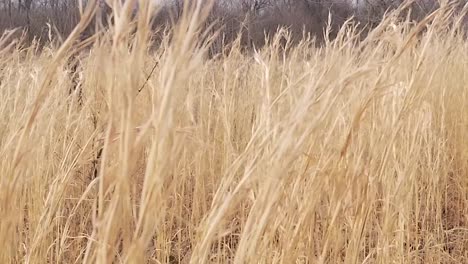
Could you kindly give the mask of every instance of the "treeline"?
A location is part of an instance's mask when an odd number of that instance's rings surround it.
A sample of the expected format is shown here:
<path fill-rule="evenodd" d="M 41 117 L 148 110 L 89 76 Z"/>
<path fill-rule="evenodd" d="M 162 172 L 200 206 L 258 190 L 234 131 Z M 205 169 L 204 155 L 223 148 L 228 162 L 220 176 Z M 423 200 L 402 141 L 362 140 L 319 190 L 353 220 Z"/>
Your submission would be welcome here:
<path fill-rule="evenodd" d="M 0 0 L 0 33 L 6 30 L 19 28 L 24 30 L 30 38 L 34 38 L 47 39 L 51 33 L 54 35 L 59 34 L 64 36 L 70 33 L 79 20 L 78 5 L 78 0 Z"/>
<path fill-rule="evenodd" d="M 378 24 L 385 13 L 403 4 L 407 4 L 403 17 L 416 21 L 420 20 L 438 8 L 442 0 L 418 0 L 411 2 L 400 0 L 229 0 L 216 0 L 209 21 L 212 22 L 216 21 L 219 29 L 223 31 L 223 39 L 226 41 L 237 36 L 239 31 L 245 31 L 245 44 L 261 44 L 265 39 L 265 35 L 275 32 L 280 27 L 287 27 L 295 37 L 302 37 L 305 33 L 320 38 L 325 27 L 330 26 L 335 33 L 345 21 L 352 18 L 361 25 L 370 28 Z M 66 37 L 79 20 L 77 0 L 0 0 L 0 32 L 14 28 L 23 28 L 31 38 L 47 39 L 56 34 Z M 184 4 L 184 0 L 157 1 L 165 5 L 156 16 L 153 23 L 155 27 L 174 23 L 182 11 Z M 107 21 L 111 12 L 103 0 L 99 0 L 100 6 L 101 21 Z M 451 3 L 456 10 L 462 13 L 467 4 L 466 0 L 456 0 Z M 468 25 L 468 21 L 466 18 L 464 23 Z"/>

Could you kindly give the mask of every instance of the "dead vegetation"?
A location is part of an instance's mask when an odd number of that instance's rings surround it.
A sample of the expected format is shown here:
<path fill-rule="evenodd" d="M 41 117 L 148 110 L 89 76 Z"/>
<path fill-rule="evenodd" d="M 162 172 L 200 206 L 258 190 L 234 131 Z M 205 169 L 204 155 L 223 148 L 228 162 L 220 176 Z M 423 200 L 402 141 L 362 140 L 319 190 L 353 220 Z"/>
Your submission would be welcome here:
<path fill-rule="evenodd" d="M 214 41 L 205 30 L 212 10 L 195 1 L 180 17 L 170 32 L 155 45 L 151 40 L 153 32 L 148 22 L 151 14 L 142 12 L 130 24 L 120 12 L 109 28 L 84 44 L 79 40 L 94 18 L 94 6 L 85 10 L 76 28 L 61 41 L 49 43 L 39 49 L 37 44 L 15 44 L 7 34 L 0 41 L 0 210 L 0 263 L 287 263 L 468 263 L 468 75 L 468 44 L 463 30 L 464 12 L 444 4 L 419 22 L 402 15 L 403 9 L 389 14 L 361 39 L 362 28 L 349 20 L 331 37 L 332 26 L 325 27 L 323 43 L 319 45 L 312 39 L 295 39 L 294 31 L 283 29 L 265 40 L 262 46 L 244 53 L 243 34 L 232 39 L 229 49 L 211 60 L 207 59 Z M 83 50 L 83 46 L 89 47 L 76 70 L 76 78 L 70 78 L 69 60 Z"/>

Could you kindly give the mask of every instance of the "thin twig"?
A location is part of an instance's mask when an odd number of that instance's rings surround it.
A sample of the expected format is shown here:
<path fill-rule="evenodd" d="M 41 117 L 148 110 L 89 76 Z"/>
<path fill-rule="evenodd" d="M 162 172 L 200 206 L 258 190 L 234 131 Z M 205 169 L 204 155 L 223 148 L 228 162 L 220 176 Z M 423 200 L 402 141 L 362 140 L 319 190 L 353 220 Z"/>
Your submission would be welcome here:
<path fill-rule="evenodd" d="M 143 90 L 146 85 L 153 74 L 158 64 L 158 61 L 155 61 L 154 65 L 153 65 L 152 69 L 147 77 L 145 81 L 142 85 L 138 90 L 137 96 L 142 90 Z"/>

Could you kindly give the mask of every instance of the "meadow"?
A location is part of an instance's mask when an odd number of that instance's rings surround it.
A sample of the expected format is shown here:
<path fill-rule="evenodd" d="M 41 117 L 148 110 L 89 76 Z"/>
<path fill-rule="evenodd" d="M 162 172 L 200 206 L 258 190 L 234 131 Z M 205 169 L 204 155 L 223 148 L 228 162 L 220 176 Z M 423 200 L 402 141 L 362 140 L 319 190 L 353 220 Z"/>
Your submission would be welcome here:
<path fill-rule="evenodd" d="M 415 263 L 468 263 L 468 43 L 462 17 L 446 4 L 415 24 L 392 12 L 363 37 L 361 28 L 349 20 L 340 29 L 326 28 L 320 38 L 295 39 L 287 29 L 281 29 L 260 47 L 244 48 L 242 35 L 221 48 L 222 52 L 210 55 L 211 46 L 219 42 L 215 31 L 205 32 L 205 21 L 209 13 L 200 3 L 185 13 L 171 31 L 161 33 L 164 37 L 153 41 L 149 13 L 142 12 L 132 24 L 127 15 L 117 16 L 109 30 L 96 33 L 85 40 L 80 37 L 94 15 L 92 6 L 83 10 L 80 22 L 68 36 L 43 45 L 22 42 L 14 33 L 4 32 L 0 44 L 0 263 Z"/>

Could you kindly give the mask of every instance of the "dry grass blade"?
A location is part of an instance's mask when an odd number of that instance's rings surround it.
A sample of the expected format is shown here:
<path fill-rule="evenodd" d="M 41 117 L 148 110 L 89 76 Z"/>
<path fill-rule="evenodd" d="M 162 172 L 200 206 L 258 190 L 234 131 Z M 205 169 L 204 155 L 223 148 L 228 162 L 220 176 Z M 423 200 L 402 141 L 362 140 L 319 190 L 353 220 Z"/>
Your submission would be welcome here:
<path fill-rule="evenodd" d="M 91 1 L 82 11 L 82 20 L 61 46 L 17 45 L 11 32 L 0 38 L 0 230 L 0 263 L 430 263 L 468 263 L 468 144 L 468 47 L 463 25 L 467 8 L 455 10 L 455 4 L 443 5 L 417 24 L 401 17 L 414 3 L 409 2 L 392 12 L 363 39 L 366 29 L 348 19 L 340 29 L 331 20 L 325 31 L 326 40 L 296 39 L 294 29 L 276 28 L 277 34 L 263 38 L 263 47 L 248 39 L 256 32 L 252 23 L 223 47 L 228 25 L 213 24 L 213 10 L 221 10 L 218 2 L 186 1 L 171 29 L 152 32 L 152 10 L 150 1 L 139 1 L 141 13 L 131 14 L 133 0 L 114 7 L 114 19 L 108 29 L 77 42 L 82 32 L 93 20 L 97 2 Z M 248 13 L 260 23 L 270 11 L 254 7 Z M 71 79 L 66 63 L 72 58 L 80 61 Z M 70 93 L 78 83 L 81 93 Z"/>

